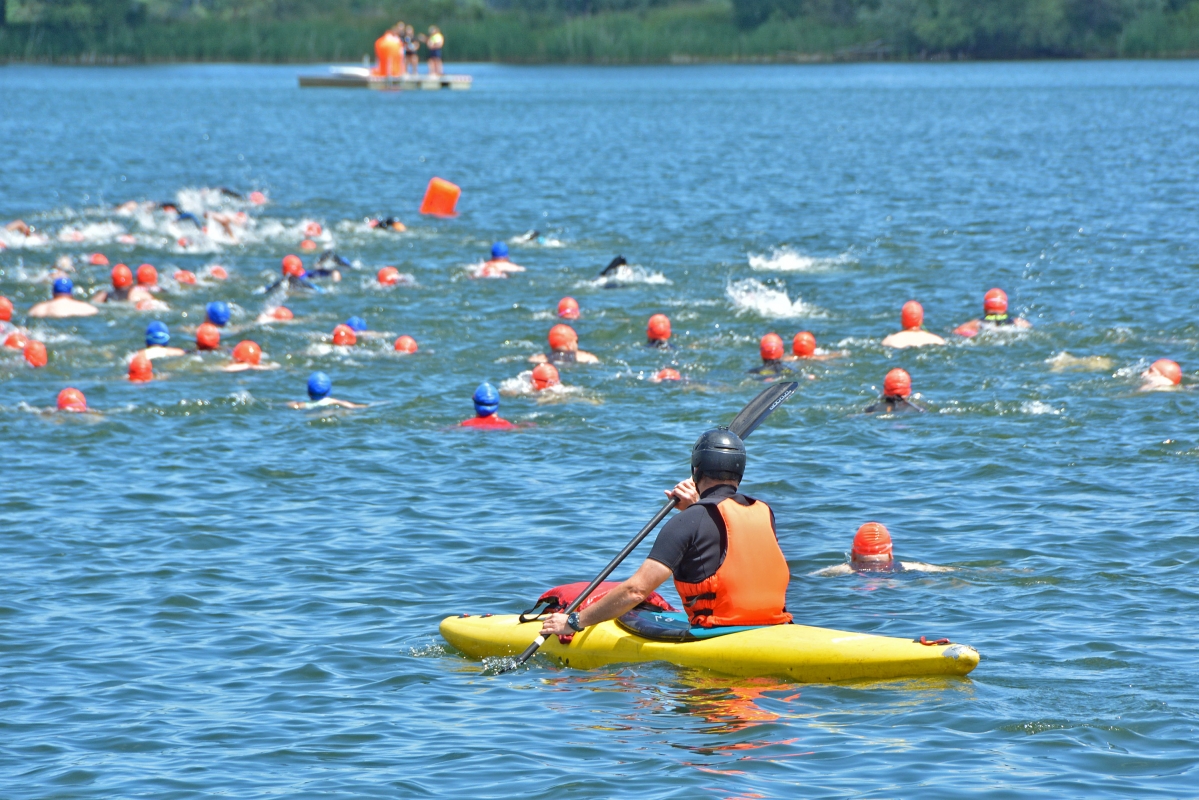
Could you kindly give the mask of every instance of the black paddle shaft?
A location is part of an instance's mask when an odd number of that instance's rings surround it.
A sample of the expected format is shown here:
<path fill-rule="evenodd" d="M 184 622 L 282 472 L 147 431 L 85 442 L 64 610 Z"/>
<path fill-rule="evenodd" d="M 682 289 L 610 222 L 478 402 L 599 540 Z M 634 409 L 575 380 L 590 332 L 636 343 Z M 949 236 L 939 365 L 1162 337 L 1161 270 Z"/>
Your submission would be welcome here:
<path fill-rule="evenodd" d="M 798 382 L 788 382 L 769 386 L 746 405 L 729 426 L 729 430 L 743 439 L 749 436 L 771 413 L 797 390 Z M 590 595 L 642 542 L 679 502 L 677 497 L 672 497 L 664 506 L 608 564 L 600 573 L 567 607 L 564 613 L 574 612 Z M 531 658 L 545 641 L 545 637 L 539 635 L 518 658 L 514 664 L 501 670 L 497 674 L 510 671 L 523 664 Z"/>

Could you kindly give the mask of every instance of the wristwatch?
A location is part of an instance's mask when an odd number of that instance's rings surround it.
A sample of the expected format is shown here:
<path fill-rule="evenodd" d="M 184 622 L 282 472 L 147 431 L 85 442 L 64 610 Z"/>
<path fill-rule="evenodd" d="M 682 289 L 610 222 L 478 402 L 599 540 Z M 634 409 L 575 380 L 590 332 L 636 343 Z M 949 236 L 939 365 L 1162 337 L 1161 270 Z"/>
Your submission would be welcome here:
<path fill-rule="evenodd" d="M 567 615 L 566 621 L 568 626 L 578 633 L 584 630 L 584 626 L 581 625 L 579 621 L 579 616 L 577 612 L 572 612 Z"/>

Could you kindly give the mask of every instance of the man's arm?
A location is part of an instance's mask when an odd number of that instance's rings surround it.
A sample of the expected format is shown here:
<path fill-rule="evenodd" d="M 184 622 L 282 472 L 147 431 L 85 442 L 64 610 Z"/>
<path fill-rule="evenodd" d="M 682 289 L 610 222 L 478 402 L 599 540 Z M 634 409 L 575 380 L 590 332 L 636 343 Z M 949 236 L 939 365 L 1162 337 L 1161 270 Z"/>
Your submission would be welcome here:
<path fill-rule="evenodd" d="M 663 564 L 652 559 L 646 559 L 636 572 L 596 603 L 579 612 L 579 624 L 585 627 L 618 617 L 637 606 L 672 575 L 671 570 Z M 549 615 L 543 620 L 542 635 L 569 635 L 577 632 L 567 624 L 567 615 L 563 613 Z"/>

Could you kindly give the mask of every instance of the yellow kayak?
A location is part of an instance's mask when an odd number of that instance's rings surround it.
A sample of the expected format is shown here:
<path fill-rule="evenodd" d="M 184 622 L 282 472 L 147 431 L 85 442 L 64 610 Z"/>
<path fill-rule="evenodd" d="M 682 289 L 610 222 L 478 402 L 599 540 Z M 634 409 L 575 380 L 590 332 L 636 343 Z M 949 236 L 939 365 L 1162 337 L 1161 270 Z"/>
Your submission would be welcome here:
<path fill-rule="evenodd" d="M 792 624 L 757 628 L 691 641 L 655 641 L 634 633 L 611 620 L 585 629 L 566 645 L 553 636 L 538 651 L 563 666 L 586 670 L 620 663 L 660 661 L 740 676 L 778 676 L 809 683 L 947 675 L 965 676 L 979 664 L 979 653 L 972 647 L 954 643 L 923 644 L 917 639 L 903 639 Z M 440 634 L 453 647 L 474 658 L 518 655 L 535 639 L 541 626 L 536 622 L 520 623 L 517 615 L 453 616 L 441 621 Z"/>

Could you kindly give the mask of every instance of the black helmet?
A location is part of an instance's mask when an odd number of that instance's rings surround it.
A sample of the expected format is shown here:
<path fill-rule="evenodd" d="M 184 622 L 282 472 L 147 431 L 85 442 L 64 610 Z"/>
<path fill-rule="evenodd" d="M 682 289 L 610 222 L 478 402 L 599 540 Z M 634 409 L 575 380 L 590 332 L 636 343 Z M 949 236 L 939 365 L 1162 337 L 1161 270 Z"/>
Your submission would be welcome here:
<path fill-rule="evenodd" d="M 693 478 L 697 480 L 701 475 L 718 480 L 741 480 L 746 464 L 746 451 L 742 439 L 727 428 L 721 427 L 707 431 L 700 436 L 692 449 L 691 464 Z"/>

